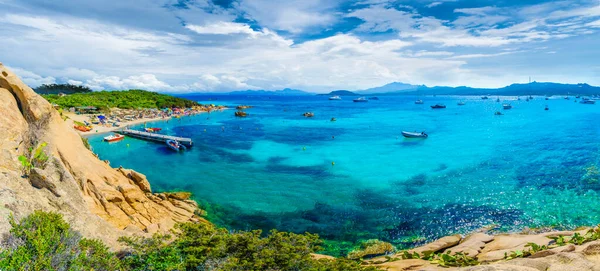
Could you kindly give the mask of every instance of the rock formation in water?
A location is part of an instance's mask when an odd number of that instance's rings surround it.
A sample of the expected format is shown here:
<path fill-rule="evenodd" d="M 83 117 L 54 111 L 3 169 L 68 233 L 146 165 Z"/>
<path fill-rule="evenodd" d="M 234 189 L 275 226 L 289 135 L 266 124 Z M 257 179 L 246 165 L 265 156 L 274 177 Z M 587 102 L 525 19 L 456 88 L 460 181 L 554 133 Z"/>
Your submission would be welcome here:
<path fill-rule="evenodd" d="M 91 151 L 86 148 L 82 139 L 61 117 L 59 113 L 43 98 L 37 94 L 14 74 L 0 63 L 0 233 L 7 232 L 10 227 L 8 222 L 10 213 L 18 220 L 35 210 L 53 211 L 63 214 L 66 220 L 86 237 L 97 238 L 114 247 L 119 236 L 129 234 L 163 232 L 169 230 L 177 222 L 196 221 L 206 221 L 198 216 L 199 212 L 196 202 L 189 200 L 189 194 L 152 193 L 150 186 L 145 176 L 132 170 L 111 168 L 108 164 L 98 159 Z M 35 151 L 44 143 L 48 145 L 41 148 L 48 158 L 44 163 L 33 168 L 24 176 L 24 168 L 18 156 L 32 157 Z"/>

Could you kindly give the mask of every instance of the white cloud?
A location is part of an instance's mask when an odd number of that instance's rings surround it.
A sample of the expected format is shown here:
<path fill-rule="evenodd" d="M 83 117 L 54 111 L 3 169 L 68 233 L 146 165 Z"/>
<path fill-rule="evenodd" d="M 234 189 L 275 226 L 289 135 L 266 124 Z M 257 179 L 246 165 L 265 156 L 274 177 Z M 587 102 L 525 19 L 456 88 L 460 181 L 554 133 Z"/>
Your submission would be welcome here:
<path fill-rule="evenodd" d="M 82 85 L 83 83 L 82 81 L 72 80 L 68 79 L 70 80 L 67 80 L 67 83 L 73 85 Z"/>
<path fill-rule="evenodd" d="M 56 79 L 54 77 L 50 76 L 41 76 L 33 72 L 23 69 L 15 67 L 9 67 L 12 71 L 20 77 L 22 81 L 28 85 L 33 88 L 37 87 L 43 84 L 52 84 L 56 83 Z"/>
<path fill-rule="evenodd" d="M 292 0 L 282 1 L 260 0 L 241 0 L 236 4 L 236 8 L 240 10 L 248 19 L 256 21 L 263 26 L 271 29 L 288 31 L 294 33 L 299 33 L 307 28 L 329 26 L 337 20 L 336 15 L 331 11 L 336 5 L 337 1 L 320 0 Z"/>
<path fill-rule="evenodd" d="M 425 6 L 428 8 L 432 8 L 443 4 L 443 2 L 433 2 L 427 5 Z"/>
<path fill-rule="evenodd" d="M 222 35 L 235 34 L 247 34 L 253 36 L 257 33 L 250 26 L 246 24 L 230 22 L 214 22 L 216 23 L 209 24 L 205 26 L 191 25 L 186 25 L 186 29 L 187 28 L 197 33 L 202 34 L 218 34 Z"/>

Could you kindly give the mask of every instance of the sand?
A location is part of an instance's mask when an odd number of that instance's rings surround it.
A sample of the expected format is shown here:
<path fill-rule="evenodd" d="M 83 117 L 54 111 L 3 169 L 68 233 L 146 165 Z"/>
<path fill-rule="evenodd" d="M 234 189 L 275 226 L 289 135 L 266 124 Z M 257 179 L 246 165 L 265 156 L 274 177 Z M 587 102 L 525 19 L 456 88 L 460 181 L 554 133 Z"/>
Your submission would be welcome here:
<path fill-rule="evenodd" d="M 120 127 L 98 125 L 92 124 L 93 129 L 88 132 L 83 132 L 76 130 L 80 135 L 84 136 L 88 136 L 92 135 L 112 132 L 132 125 L 150 122 L 165 120 L 169 120 L 171 117 L 159 117 L 155 118 L 146 118 L 138 119 L 130 121 L 123 121 L 119 123 Z M 74 121 L 82 122 L 89 121 L 89 117 L 93 114 L 82 114 L 66 113 L 62 113 L 69 118 L 66 121 L 70 127 L 75 126 Z"/>

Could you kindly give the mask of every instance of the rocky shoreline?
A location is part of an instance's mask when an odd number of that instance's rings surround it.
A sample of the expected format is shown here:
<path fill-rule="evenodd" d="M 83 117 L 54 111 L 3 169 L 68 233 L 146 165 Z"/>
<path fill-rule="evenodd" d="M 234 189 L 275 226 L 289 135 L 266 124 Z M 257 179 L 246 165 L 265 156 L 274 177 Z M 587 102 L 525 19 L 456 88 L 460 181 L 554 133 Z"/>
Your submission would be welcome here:
<path fill-rule="evenodd" d="M 484 231 L 476 232 L 466 236 L 457 235 L 447 236 L 430 243 L 411 249 L 371 258 L 363 261 L 363 264 L 391 271 L 418 270 L 457 270 L 480 271 L 537 271 L 560 270 L 600 270 L 600 228 L 583 228 L 572 231 L 554 231 L 539 233 L 527 234 L 512 233 L 492 235 L 488 234 Z M 382 251 L 374 251 L 375 254 Z"/>
<path fill-rule="evenodd" d="M 144 175 L 130 170 L 112 168 L 106 163 L 100 160 L 85 146 L 81 136 L 70 127 L 47 101 L 22 82 L 19 78 L 0 63 L 0 131 L 0 143 L 2 147 L 0 151 L 0 234 L 5 233 L 10 229 L 9 218 L 11 214 L 18 220 L 37 210 L 59 212 L 75 229 L 87 237 L 99 239 L 115 249 L 119 247 L 117 240 L 120 236 L 135 235 L 149 235 L 155 232 L 167 232 L 178 222 L 207 222 L 201 216 L 202 212 L 194 201 L 188 199 L 190 194 L 153 193 Z"/>

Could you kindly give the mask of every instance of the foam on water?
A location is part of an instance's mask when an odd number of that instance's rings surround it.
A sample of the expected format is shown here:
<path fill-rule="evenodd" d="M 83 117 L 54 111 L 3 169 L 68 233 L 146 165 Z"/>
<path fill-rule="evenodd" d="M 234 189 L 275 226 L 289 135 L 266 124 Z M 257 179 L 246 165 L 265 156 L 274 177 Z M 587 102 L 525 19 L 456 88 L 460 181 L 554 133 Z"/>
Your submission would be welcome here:
<path fill-rule="evenodd" d="M 233 109 L 149 124 L 163 129 L 164 133 L 194 138 L 196 146 L 185 153 L 174 153 L 163 145 L 128 138 L 121 142 L 108 144 L 101 141 L 102 135 L 90 137 L 90 143 L 101 158 L 111 160 L 111 165 L 132 168 L 147 175 L 155 191 L 189 190 L 209 212 L 209 216 L 214 222 L 233 229 L 275 228 L 300 232 L 311 231 L 333 240 L 354 242 L 361 239 L 378 238 L 407 246 L 449 233 L 466 232 L 495 223 L 503 230 L 519 230 L 527 226 L 552 226 L 563 228 L 600 223 L 598 192 L 600 177 L 588 168 L 597 164 L 600 108 L 596 105 L 585 105 L 562 99 L 524 101 L 509 97 L 513 110 L 502 110 L 501 103 L 476 97 L 421 97 L 427 104 L 414 105 L 415 97 L 385 97 L 365 103 L 354 103 L 349 99 L 330 101 L 325 97 L 275 97 L 191 96 L 201 102 L 254 105 L 247 118 L 234 118 Z M 428 132 L 427 140 L 405 139 L 399 134 L 402 130 Z M 439 102 L 447 104 L 447 109 L 433 110 L 428 106 Z M 308 111 L 315 112 L 315 118 L 305 118 L 301 114 Z M 457 101 L 467 101 L 465 106 L 457 106 Z M 503 111 L 505 115 L 495 116 L 494 111 Z"/>

